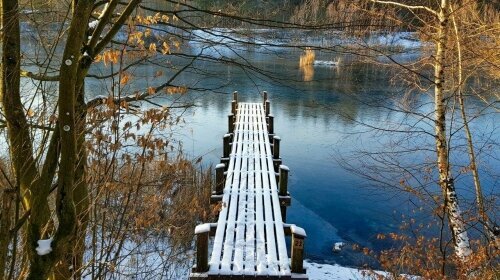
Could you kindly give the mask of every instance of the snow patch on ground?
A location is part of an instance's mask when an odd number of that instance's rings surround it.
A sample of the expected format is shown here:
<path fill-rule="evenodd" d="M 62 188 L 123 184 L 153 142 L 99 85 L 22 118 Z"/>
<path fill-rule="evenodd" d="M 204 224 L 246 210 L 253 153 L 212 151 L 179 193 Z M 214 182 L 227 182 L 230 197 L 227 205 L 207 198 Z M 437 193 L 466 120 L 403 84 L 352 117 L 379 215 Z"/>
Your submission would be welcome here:
<path fill-rule="evenodd" d="M 306 273 L 310 280 L 363 280 L 386 279 L 393 279 L 388 272 L 345 267 L 335 264 L 320 264 L 305 260 L 304 263 L 304 268 L 306 269 Z M 422 280 L 423 278 L 416 276 L 409 275 L 405 274 L 401 274 L 399 279 L 412 280 Z"/>
<path fill-rule="evenodd" d="M 51 244 L 53 240 L 51 237 L 50 239 L 46 239 L 40 240 L 37 241 L 38 245 L 36 248 L 37 254 L 42 256 L 48 254 L 53 251 L 52 250 Z"/>
<path fill-rule="evenodd" d="M 371 272 L 367 270 L 345 267 L 335 264 L 319 264 L 306 260 L 304 263 L 304 267 L 306 268 L 307 274 L 310 280 L 363 280 L 374 279 L 375 273 L 382 276 L 387 275 L 387 273 L 379 271 Z"/>

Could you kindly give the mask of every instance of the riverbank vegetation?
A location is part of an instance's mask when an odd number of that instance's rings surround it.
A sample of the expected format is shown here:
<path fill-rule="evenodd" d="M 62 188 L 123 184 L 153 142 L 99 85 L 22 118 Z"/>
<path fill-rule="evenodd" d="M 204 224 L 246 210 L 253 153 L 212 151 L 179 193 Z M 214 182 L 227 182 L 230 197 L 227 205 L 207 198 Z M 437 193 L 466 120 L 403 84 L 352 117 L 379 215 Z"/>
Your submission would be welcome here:
<path fill-rule="evenodd" d="M 325 1 L 321 0 L 289 1 L 70 1 L 4 1 L 0 5 L 2 57 L 0 76 L 2 147 L 0 167 L 0 279 L 65 279 L 134 277 L 138 279 L 179 279 L 189 269 L 194 225 L 201 221 L 208 221 L 218 212 L 207 204 L 212 182 L 210 169 L 200 165 L 201 158 L 192 159 L 185 156 L 173 137 L 175 129 L 182 129 L 182 115 L 195 105 L 180 98 L 192 91 L 222 92 L 219 87 L 203 88 L 179 78 L 195 73 L 212 76 L 197 63 L 217 63 L 235 65 L 248 72 L 250 78 L 270 79 L 280 83 L 313 81 L 315 57 L 348 55 L 358 63 L 371 63 L 394 72 L 393 82 L 404 86 L 405 91 L 393 97 L 393 110 L 406 116 L 397 122 L 381 122 L 379 126 L 365 125 L 389 139 L 380 149 L 361 150 L 340 161 L 346 168 L 384 186 L 383 190 L 407 194 L 415 201 L 415 211 L 425 213 L 426 219 L 404 221 L 401 232 L 377 236 L 381 241 L 390 239 L 393 249 L 381 252 L 363 251 L 379 260 L 381 267 L 396 277 L 402 273 L 420 275 L 428 279 L 496 279 L 499 267 L 498 192 L 483 193 L 482 179 L 488 167 L 483 165 L 486 158 L 498 159 L 498 132 L 480 135 L 474 130 L 476 118 L 498 114 L 500 8 L 497 3 L 485 1 Z M 241 46 L 269 52 L 301 49 L 306 54 L 296 60 L 303 75 L 299 80 L 280 76 L 238 55 Z M 411 52 L 418 58 L 407 60 L 399 58 L 410 50 L 406 45 L 395 47 L 384 35 L 400 36 L 410 31 Z M 157 65 L 161 70 L 145 74 L 133 70 L 142 65 Z M 433 103 L 416 107 L 415 96 L 428 95 Z M 288 34 L 323 34 L 321 42 L 310 41 L 306 36 Z M 101 95 L 89 95 L 86 89 L 99 86 L 103 89 Z M 457 190 L 457 180 L 464 182 L 467 198 Z M 141 75 L 152 75 L 152 83 L 143 83 Z M 489 177 L 498 179 L 498 170 Z"/>

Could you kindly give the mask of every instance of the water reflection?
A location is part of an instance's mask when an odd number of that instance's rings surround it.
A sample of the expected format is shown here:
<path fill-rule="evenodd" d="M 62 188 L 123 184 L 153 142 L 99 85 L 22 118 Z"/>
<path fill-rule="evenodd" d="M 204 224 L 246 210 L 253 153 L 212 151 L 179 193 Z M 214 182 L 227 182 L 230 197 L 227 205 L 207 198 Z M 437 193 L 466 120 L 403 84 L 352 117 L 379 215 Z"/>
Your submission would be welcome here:
<path fill-rule="evenodd" d="M 282 138 L 282 155 L 284 163 L 291 168 L 290 189 L 293 199 L 287 221 L 303 226 L 307 231 L 306 251 L 308 256 L 323 260 L 335 260 L 341 263 L 352 265 L 361 264 L 350 252 L 335 254 L 330 250 L 336 241 L 346 241 L 380 249 L 380 243 L 375 240 L 376 233 L 396 231 L 400 221 L 399 213 L 406 212 L 414 205 L 407 205 L 406 197 L 394 199 L 391 193 L 372 192 L 370 183 L 342 169 L 333 158 L 334 153 L 346 154 L 352 151 L 374 147 L 382 142 L 389 142 L 383 136 L 359 132 L 367 130 L 361 123 L 379 126 L 384 123 L 411 122 L 406 116 L 391 109 L 397 105 L 392 97 L 403 93 L 403 89 L 389 81 L 396 74 L 388 68 L 357 62 L 353 56 L 341 56 L 342 62 L 338 67 L 315 67 L 311 64 L 299 68 L 299 60 L 302 50 L 275 48 L 240 48 L 229 52 L 222 50 L 214 57 L 199 56 L 190 68 L 175 79 L 175 85 L 194 88 L 184 96 L 161 96 L 158 103 L 179 102 L 194 102 L 198 107 L 187 111 L 184 115 L 187 125 L 177 128 L 176 135 L 184 144 L 185 152 L 195 157 L 203 156 L 205 164 L 217 163 L 222 153 L 222 136 L 226 133 L 231 93 L 238 90 L 240 101 L 261 102 L 261 91 L 269 91 L 272 104 L 271 111 L 275 118 L 275 130 Z M 139 64 L 128 69 L 133 82 L 124 89 L 129 93 L 164 83 L 181 68 L 192 60 L 192 56 L 161 56 L 152 59 L 155 64 Z M 89 79 L 86 85 L 87 99 L 97 95 L 109 95 L 111 87 L 99 80 Z M 428 98 L 424 94 L 412 100 L 411 107 L 426 110 Z M 98 75 L 109 74 L 113 69 L 97 63 L 91 70 L 92 74 Z M 185 48 L 188 55 L 200 54 L 199 46 L 194 44 Z M 317 54 L 323 59 L 333 59 L 331 54 Z M 425 139 L 425 145 L 432 144 L 433 139 Z M 244 57 L 245 61 L 233 59 L 238 56 Z M 156 76 L 157 71 L 162 71 L 164 75 Z M 427 125 L 424 121 L 421 126 Z"/>

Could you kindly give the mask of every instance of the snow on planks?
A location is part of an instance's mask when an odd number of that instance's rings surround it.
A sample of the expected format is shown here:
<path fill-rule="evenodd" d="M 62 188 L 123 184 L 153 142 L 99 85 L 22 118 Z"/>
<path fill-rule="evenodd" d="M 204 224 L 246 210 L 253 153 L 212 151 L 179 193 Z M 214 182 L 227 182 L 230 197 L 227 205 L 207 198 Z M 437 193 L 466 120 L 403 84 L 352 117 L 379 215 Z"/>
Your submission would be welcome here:
<path fill-rule="evenodd" d="M 265 118 L 265 112 L 262 104 L 252 103 L 239 103 L 237 116 L 235 125 L 234 138 L 222 201 L 223 207 L 220 213 L 215 236 L 213 249 L 209 264 L 208 275 L 247 275 L 286 276 L 291 274 L 286 247 L 277 189 L 274 167 Z"/>

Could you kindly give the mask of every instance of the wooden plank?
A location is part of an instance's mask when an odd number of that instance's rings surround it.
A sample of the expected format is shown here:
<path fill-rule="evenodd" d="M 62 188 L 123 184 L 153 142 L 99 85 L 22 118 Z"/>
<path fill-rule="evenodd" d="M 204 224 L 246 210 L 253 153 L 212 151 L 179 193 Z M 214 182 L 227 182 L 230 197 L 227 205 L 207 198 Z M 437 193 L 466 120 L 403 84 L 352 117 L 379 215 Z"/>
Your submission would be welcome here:
<path fill-rule="evenodd" d="M 260 116 L 261 120 L 261 129 L 265 131 L 263 141 L 265 147 L 265 151 L 268 170 L 268 174 L 267 178 L 270 185 L 270 189 L 271 201 L 273 213 L 274 224 L 274 228 L 276 236 L 276 242 L 278 254 L 278 259 L 280 270 L 280 274 L 285 275 L 290 274 L 290 269 L 289 265 L 287 252 L 286 247 L 285 236 L 283 228 L 283 223 L 280 208 L 278 193 L 277 183 L 275 178 L 275 174 L 273 164 L 273 159 L 266 126 L 264 111 L 262 107 Z"/>
<path fill-rule="evenodd" d="M 240 146 L 241 151 L 239 155 L 241 155 L 235 167 L 234 176 L 232 183 L 230 200 L 229 205 L 229 210 L 227 218 L 226 231 L 224 242 L 223 253 L 220 272 L 222 274 L 234 274 L 234 271 L 232 270 L 233 262 L 232 263 L 235 243 L 235 230 L 237 213 L 240 182 L 242 173 L 241 166 L 245 161 L 243 155 L 248 152 L 248 147 L 243 143 L 247 140 L 248 134 L 245 130 L 248 130 L 248 117 L 246 104 L 240 104 L 239 108 L 241 113 L 237 118 L 243 123 L 239 126 L 243 128 L 243 134 L 241 138 L 241 142 L 235 142 L 236 146 Z M 240 135 L 241 131 L 234 131 Z"/>
<path fill-rule="evenodd" d="M 266 243 L 268 267 L 268 275 L 280 275 L 279 271 L 278 260 L 276 252 L 276 240 L 275 236 L 274 223 L 272 211 L 272 205 L 271 203 L 269 177 L 262 173 L 262 187 L 263 191 L 264 213 L 264 219 L 266 238 Z M 265 138 L 267 135 L 265 130 L 265 119 L 263 124 L 262 116 L 259 116 L 258 123 L 259 138 L 260 154 L 261 165 L 262 171 L 268 171 L 272 166 L 268 166 L 267 159 L 265 143 Z"/>
<path fill-rule="evenodd" d="M 262 171 L 260 147 L 260 141 L 261 137 L 259 136 L 260 132 L 258 131 L 259 123 L 259 118 L 257 118 L 256 128 L 256 132 L 255 134 L 257 141 L 254 148 L 256 152 L 255 157 L 255 172 L 256 206 L 256 246 L 257 250 L 256 254 L 257 256 L 256 264 L 257 270 L 257 275 L 267 275 L 268 263 L 266 253 L 265 227 L 264 220 L 264 208 L 262 178 Z"/>
<path fill-rule="evenodd" d="M 234 247 L 233 275 L 241 275 L 244 271 L 244 265 L 243 256 L 245 244 L 245 232 L 246 212 L 247 204 L 246 206 L 247 194 L 248 168 L 248 163 L 251 152 L 252 153 L 250 145 L 251 135 L 245 131 L 244 135 L 242 160 L 241 173 L 239 184 L 238 202 L 235 219 L 236 221 L 236 226 L 235 230 L 236 236 Z M 252 118 L 249 104 L 243 104 L 246 115 L 245 122 L 245 127 L 251 128 L 252 124 Z"/>
<path fill-rule="evenodd" d="M 224 238 L 226 229 L 226 225 L 229 207 L 228 206 L 231 194 L 230 190 L 234 178 L 239 176 L 240 159 L 235 156 L 242 152 L 242 146 L 233 144 L 230 159 L 225 185 L 222 203 L 222 209 L 219 215 L 216 233 L 214 240 L 211 258 L 209 264 L 209 273 L 220 274 L 222 250 L 224 243 Z M 242 117 L 240 113 L 236 126 L 236 130 L 239 131 L 244 123 L 239 119 Z M 234 142 L 236 143 L 241 140 L 243 135 L 240 133 L 235 133 L 234 137 Z"/>
<path fill-rule="evenodd" d="M 256 142 L 259 140 L 253 132 L 250 137 L 252 141 L 251 146 L 252 155 L 249 157 L 248 176 L 248 187 L 246 217 L 245 253 L 245 270 L 244 274 L 249 275 L 256 275 L 255 264 L 255 240 L 256 242 L 255 233 L 255 156 L 259 153 L 256 149 Z M 256 126 L 257 117 L 255 116 L 256 112 L 256 107 L 253 103 L 250 108 L 251 115 L 249 127 L 251 131 L 255 130 Z"/>

